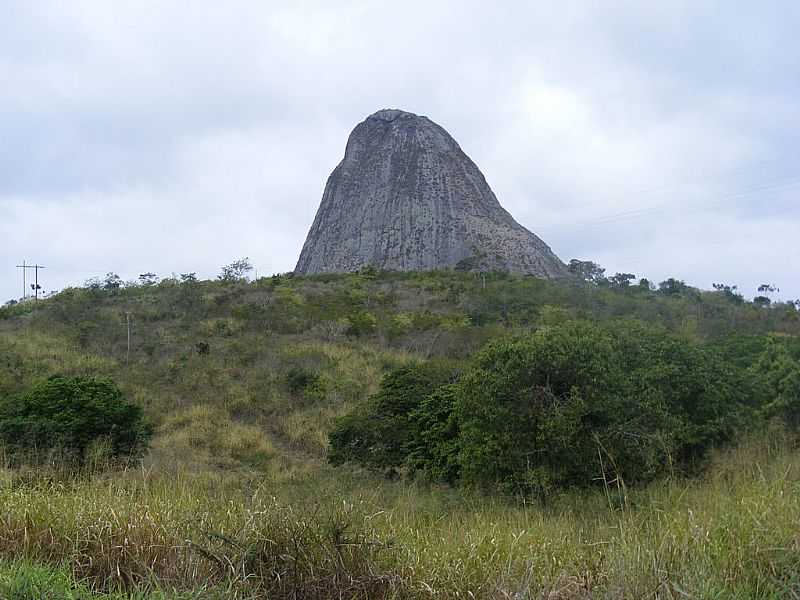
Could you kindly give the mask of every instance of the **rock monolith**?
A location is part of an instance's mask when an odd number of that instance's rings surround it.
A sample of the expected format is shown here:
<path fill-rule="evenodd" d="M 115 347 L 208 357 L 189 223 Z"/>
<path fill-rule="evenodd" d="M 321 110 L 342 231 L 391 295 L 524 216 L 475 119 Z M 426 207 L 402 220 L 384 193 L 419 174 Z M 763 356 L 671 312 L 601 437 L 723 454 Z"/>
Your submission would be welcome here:
<path fill-rule="evenodd" d="M 295 272 L 302 274 L 355 271 L 368 266 L 386 270 L 429 270 L 449 268 L 489 271 L 496 270 L 530 274 L 543 277 L 560 277 L 568 275 L 565 265 L 539 237 L 518 223 L 500 204 L 479 169 L 444 129 L 426 117 L 399 110 L 387 109 L 376 112 L 355 127 L 348 140 L 343 160 L 330 175 L 316 216 L 301 253 Z"/>

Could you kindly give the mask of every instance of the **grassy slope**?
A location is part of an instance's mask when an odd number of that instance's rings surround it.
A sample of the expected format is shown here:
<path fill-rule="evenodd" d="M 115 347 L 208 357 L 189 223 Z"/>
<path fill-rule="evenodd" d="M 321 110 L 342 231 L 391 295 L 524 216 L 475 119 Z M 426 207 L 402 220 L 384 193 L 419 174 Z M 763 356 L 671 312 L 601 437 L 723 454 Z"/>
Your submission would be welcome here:
<path fill-rule="evenodd" d="M 374 392 L 383 371 L 410 360 L 442 355 L 461 361 L 491 337 L 574 315 L 601 319 L 633 315 L 690 336 L 717 337 L 730 332 L 798 334 L 797 316 L 783 307 L 768 310 L 732 304 L 715 293 L 693 298 L 666 298 L 639 290 L 617 291 L 558 284 L 529 278 L 489 277 L 485 285 L 471 274 L 436 273 L 265 280 L 250 285 L 203 282 L 187 287 L 168 282 L 155 287 L 106 292 L 70 291 L 31 310 L 30 305 L 7 311 L 0 323 L 0 394 L 18 391 L 34 380 L 53 373 L 109 375 L 146 408 L 158 431 L 143 470 L 67 483 L 9 473 L 0 488 L 0 555 L 65 566 L 97 588 L 232 586 L 241 597 L 269 587 L 273 595 L 455 596 L 508 597 L 515 593 L 561 590 L 553 598 L 596 595 L 678 597 L 683 591 L 699 597 L 781 597 L 797 580 L 798 474 L 790 442 L 768 446 L 756 442 L 722 458 L 706 482 L 666 482 L 621 498 L 619 493 L 566 494 L 547 507 L 523 507 L 405 483 L 386 483 L 368 473 L 332 469 L 325 464 L 326 433 L 334 417 Z M 294 366 L 318 373 L 320 383 L 300 393 L 290 394 L 285 375 Z M 131 354 L 126 353 L 126 312 L 133 321 Z M 209 353 L 199 354 L 197 343 L 208 343 Z"/>

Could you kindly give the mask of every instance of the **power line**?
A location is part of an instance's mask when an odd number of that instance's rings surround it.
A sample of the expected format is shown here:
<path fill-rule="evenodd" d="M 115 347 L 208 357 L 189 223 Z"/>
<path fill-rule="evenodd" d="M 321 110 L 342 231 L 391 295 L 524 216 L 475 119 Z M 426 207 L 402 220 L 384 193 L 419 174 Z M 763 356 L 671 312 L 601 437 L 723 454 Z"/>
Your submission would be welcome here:
<path fill-rule="evenodd" d="M 719 196 L 711 202 L 699 206 L 685 207 L 678 207 L 684 213 L 696 212 L 721 206 L 733 200 L 739 200 L 754 195 L 790 189 L 800 185 L 800 176 L 795 175 L 790 177 L 774 181 L 758 184 L 742 190 Z M 581 228 L 601 226 L 623 220 L 637 219 L 649 216 L 655 213 L 661 213 L 675 207 L 667 203 L 660 203 L 641 208 L 598 216 L 590 220 L 574 223 L 565 222 L 555 227 Z M 546 231 L 553 228 L 542 227 L 541 230 Z"/>

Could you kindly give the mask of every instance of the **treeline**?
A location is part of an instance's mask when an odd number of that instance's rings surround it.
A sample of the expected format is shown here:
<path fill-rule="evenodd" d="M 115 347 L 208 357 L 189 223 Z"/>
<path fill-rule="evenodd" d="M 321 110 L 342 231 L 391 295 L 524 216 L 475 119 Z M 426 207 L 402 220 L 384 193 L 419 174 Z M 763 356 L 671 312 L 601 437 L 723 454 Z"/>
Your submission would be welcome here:
<path fill-rule="evenodd" d="M 466 273 L 450 271 L 404 273 L 366 269 L 358 273 L 295 277 L 290 274 L 275 275 L 250 281 L 246 277 L 249 264 L 245 258 L 225 267 L 216 281 L 199 281 L 193 272 L 159 280 L 151 273 L 144 273 L 138 282 L 123 283 L 113 272 L 104 279 L 89 280 L 83 288 L 69 288 L 39 303 L 41 320 L 51 316 L 73 328 L 75 323 L 86 323 L 99 305 L 134 304 L 148 320 L 161 314 L 190 319 L 204 319 L 230 315 L 249 330 L 285 333 L 313 332 L 354 337 L 376 337 L 382 342 L 415 350 L 421 334 L 442 332 L 445 339 L 438 346 L 456 353 L 460 343 L 449 343 L 452 338 L 473 337 L 465 343 L 472 351 L 495 333 L 482 329 L 498 325 L 506 329 L 538 325 L 550 319 L 555 308 L 576 319 L 605 320 L 627 317 L 665 326 L 669 330 L 704 338 L 717 337 L 736 332 L 754 334 L 773 332 L 800 333 L 800 311 L 795 301 L 772 301 L 766 296 L 757 302 L 746 301 L 733 285 L 715 284 L 713 291 L 702 291 L 672 277 L 656 285 L 643 278 L 634 284 L 630 273 L 611 276 L 582 275 L 568 281 L 555 281 L 502 273 Z M 0 320 L 33 312 L 33 302 L 0 307 Z M 588 272 L 603 270 L 593 264 Z"/>
<path fill-rule="evenodd" d="M 494 491 L 544 495 L 553 490 L 573 486 L 644 483 L 665 474 L 696 473 L 701 469 L 710 450 L 732 442 L 740 435 L 779 420 L 794 430 L 800 425 L 800 343 L 797 338 L 770 336 L 735 336 L 708 344 L 670 333 L 663 328 L 623 319 L 599 324 L 579 320 L 568 320 L 490 343 L 463 367 L 439 359 L 405 366 L 386 375 L 377 394 L 338 421 L 330 436 L 329 460 L 335 465 L 352 462 L 374 470 Z"/>

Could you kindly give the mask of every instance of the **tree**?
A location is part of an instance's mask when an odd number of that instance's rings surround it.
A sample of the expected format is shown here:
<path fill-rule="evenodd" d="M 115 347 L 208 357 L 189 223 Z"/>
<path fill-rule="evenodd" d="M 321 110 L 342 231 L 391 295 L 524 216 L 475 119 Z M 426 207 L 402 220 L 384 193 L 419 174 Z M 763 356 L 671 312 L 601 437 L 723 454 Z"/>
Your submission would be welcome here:
<path fill-rule="evenodd" d="M 639 279 L 638 285 L 639 289 L 645 291 L 655 291 L 656 287 L 650 280 L 646 278 Z"/>
<path fill-rule="evenodd" d="M 180 280 L 181 284 L 193 284 L 197 282 L 196 272 L 192 272 L 188 273 L 180 273 Z"/>
<path fill-rule="evenodd" d="M 557 326 L 539 330 L 531 336 L 493 343 L 477 356 L 473 366 L 460 382 L 455 409 L 460 429 L 459 462 L 464 483 L 487 488 L 499 488 L 507 492 L 532 491 L 545 492 L 554 486 L 576 478 L 575 470 L 585 458 L 585 452 L 574 452 L 582 446 L 578 431 L 582 416 L 590 405 L 598 406 L 596 395 L 619 374 L 612 361 L 611 340 L 607 334 L 572 323 L 567 326 Z M 595 475 L 593 458 L 586 465 Z"/>
<path fill-rule="evenodd" d="M 455 410 L 458 388 L 456 384 L 447 384 L 439 387 L 422 399 L 419 405 L 410 415 L 415 425 L 412 431 L 406 463 L 412 471 L 422 473 L 430 480 L 454 484 L 460 479 L 461 467 L 458 457 L 459 449 L 459 425 Z"/>
<path fill-rule="evenodd" d="M 136 455 L 144 449 L 152 434 L 152 428 L 144 421 L 142 407 L 126 402 L 121 391 L 111 380 L 89 377 L 72 377 L 54 376 L 34 386 L 25 394 L 0 401 L 0 439 L 13 449 L 24 450 L 58 449 L 73 454 L 81 463 L 90 444 L 103 439 L 109 443 L 112 456 L 118 457 Z"/>
<path fill-rule="evenodd" d="M 140 284 L 144 286 L 152 286 L 158 282 L 158 278 L 156 274 L 151 272 L 147 272 L 139 275 L 138 279 Z"/>
<path fill-rule="evenodd" d="M 330 436 L 329 461 L 335 465 L 351 461 L 373 469 L 407 469 L 435 480 L 500 491 L 544 494 L 551 490 L 571 486 L 585 486 L 618 477 L 629 483 L 646 482 L 672 468 L 696 469 L 709 449 L 730 439 L 744 424 L 759 395 L 742 367 L 731 363 L 714 347 L 700 344 L 635 321 L 615 321 L 603 324 L 572 320 L 545 326 L 532 333 L 492 342 L 477 355 L 463 375 L 456 379 L 452 367 L 431 362 L 407 365 L 384 376 L 379 392 L 365 404 L 338 420 Z"/>
<path fill-rule="evenodd" d="M 568 269 L 569 271 L 583 280 L 591 283 L 598 284 L 603 283 L 607 280 L 604 275 L 605 269 L 598 264 L 591 261 L 585 261 L 577 259 L 573 259 L 569 261 Z"/>
<path fill-rule="evenodd" d="M 673 278 L 668 278 L 667 280 L 663 281 L 658 284 L 658 293 L 668 296 L 678 296 L 685 295 L 693 289 L 682 280 L 680 280 Z"/>
<path fill-rule="evenodd" d="M 637 277 L 633 274 L 629 273 L 617 273 L 608 279 L 611 288 L 618 289 L 625 289 L 629 287 L 631 283 Z"/>
<path fill-rule="evenodd" d="M 722 283 L 713 283 L 712 286 L 716 292 L 720 294 L 726 299 L 735 304 L 742 304 L 744 301 L 744 297 L 738 291 L 738 286 L 734 285 L 732 286 Z"/>
<path fill-rule="evenodd" d="M 766 283 L 762 283 L 757 289 L 760 295 L 753 298 L 753 302 L 756 306 L 763 307 L 769 307 L 772 303 L 771 295 L 776 292 L 780 291 L 778 287 L 772 284 Z"/>
<path fill-rule="evenodd" d="M 351 314 L 347 318 L 348 325 L 345 334 L 357 337 L 368 335 L 373 333 L 377 326 L 377 319 L 372 313 L 365 311 L 358 311 Z"/>
<path fill-rule="evenodd" d="M 112 272 L 108 272 L 105 277 L 102 284 L 103 289 L 114 291 L 119 289 L 122 284 L 122 280 L 118 274 Z"/>
<path fill-rule="evenodd" d="M 771 304 L 771 300 L 769 297 L 761 295 L 762 296 L 757 296 L 753 298 L 753 304 L 759 307 L 769 307 Z"/>
<path fill-rule="evenodd" d="M 234 261 L 228 265 L 223 266 L 221 269 L 221 273 L 218 277 L 219 280 L 229 283 L 245 281 L 249 272 L 253 270 L 249 257 L 246 257 L 241 259 Z"/>
<path fill-rule="evenodd" d="M 103 288 L 103 280 L 98 277 L 93 277 L 86 280 L 84 284 L 84 287 L 89 290 L 95 292 Z"/>

